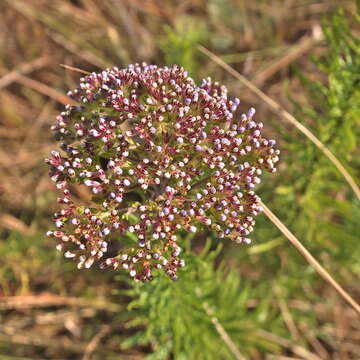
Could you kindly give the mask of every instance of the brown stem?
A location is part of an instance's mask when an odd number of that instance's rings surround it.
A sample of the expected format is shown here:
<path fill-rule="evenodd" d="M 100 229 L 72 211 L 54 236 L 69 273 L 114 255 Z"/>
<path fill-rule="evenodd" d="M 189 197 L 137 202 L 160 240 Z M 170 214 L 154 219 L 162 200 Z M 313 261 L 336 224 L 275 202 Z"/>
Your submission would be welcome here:
<path fill-rule="evenodd" d="M 322 266 L 311 254 L 292 233 L 288 229 L 271 211 L 265 204 L 260 201 L 260 205 L 263 207 L 265 215 L 271 220 L 274 224 L 285 236 L 296 248 L 304 257 L 313 268 L 318 272 L 320 276 L 332 286 L 360 315 L 360 306 L 340 285 Z"/>

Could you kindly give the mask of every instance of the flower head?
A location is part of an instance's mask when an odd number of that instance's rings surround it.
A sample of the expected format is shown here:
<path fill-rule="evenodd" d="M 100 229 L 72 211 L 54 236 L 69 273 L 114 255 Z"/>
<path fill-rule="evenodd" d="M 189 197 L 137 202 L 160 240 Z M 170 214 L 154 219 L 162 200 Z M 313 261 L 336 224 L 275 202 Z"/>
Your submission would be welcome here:
<path fill-rule="evenodd" d="M 76 260 L 79 268 L 88 268 L 98 259 L 105 257 L 100 267 L 124 268 L 137 281 L 152 280 L 153 269 L 163 269 L 171 279 L 177 279 L 177 269 L 184 266 L 178 235 L 181 230 L 195 232 L 204 227 L 210 228 L 221 238 L 227 238 L 238 243 L 250 243 L 248 236 L 253 230 L 256 215 L 262 210 L 253 188 L 260 183 L 263 170 L 275 172 L 279 154 L 274 141 L 265 139 L 261 133 L 263 123 L 254 121 L 254 108 L 238 117 L 234 115 L 240 99 L 228 99 L 226 88 L 208 78 L 203 80 L 199 87 L 180 66 L 158 67 L 154 65 L 136 64 L 123 69 L 113 68 L 81 78 L 80 88 L 67 93 L 82 105 L 68 106 L 57 118 L 53 129 L 57 138 L 62 141 L 61 152 L 53 151 L 47 161 L 51 170 L 50 177 L 63 194 L 57 201 L 64 205 L 62 210 L 54 214 L 55 230 L 48 231 L 48 235 L 58 239 L 57 249 L 64 251 L 65 256 Z M 125 234 L 130 234 L 137 239 L 134 245 L 121 248 L 115 256 L 110 257 L 106 255 L 110 237 L 121 240 Z M 91 206 L 76 205 L 72 192 L 72 184 L 78 184 L 88 188 L 94 196 Z"/>

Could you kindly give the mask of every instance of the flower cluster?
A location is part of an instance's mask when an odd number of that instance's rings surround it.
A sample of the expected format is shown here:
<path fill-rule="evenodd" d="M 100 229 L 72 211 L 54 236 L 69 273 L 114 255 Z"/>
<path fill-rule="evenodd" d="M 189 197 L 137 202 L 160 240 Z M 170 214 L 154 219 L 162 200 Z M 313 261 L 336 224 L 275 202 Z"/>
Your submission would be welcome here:
<path fill-rule="evenodd" d="M 57 201 L 65 206 L 53 216 L 56 228 L 47 233 L 58 240 L 57 249 L 64 251 L 65 257 L 76 259 L 79 268 L 88 268 L 98 259 L 103 258 L 99 266 L 126 269 L 136 281 L 147 281 L 152 279 L 154 269 L 163 269 L 172 280 L 177 279 L 177 269 L 184 266 L 179 241 L 179 231 L 195 232 L 202 227 L 208 227 L 222 238 L 228 238 L 238 243 L 250 243 L 248 236 L 253 230 L 255 222 L 254 218 L 262 209 L 253 188 L 260 183 L 263 170 L 275 172 L 279 154 L 274 141 L 265 139 L 261 133 L 263 123 L 253 121 L 255 111 L 252 107 L 246 114 L 235 116 L 240 100 L 228 98 L 226 88 L 208 78 L 198 86 L 180 66 L 162 67 L 144 64 L 135 64 L 123 69 L 113 68 L 81 78 L 80 88 L 68 93 L 80 106 L 68 106 L 57 118 L 53 129 L 58 140 L 62 140 L 60 152 L 54 150 L 46 161 L 50 165 L 50 177 L 63 194 Z M 78 205 L 74 196 L 76 185 L 86 186 L 93 195 L 91 206 Z M 107 253 L 110 238 L 121 243 L 126 234 L 135 239 L 132 245 L 122 245 L 116 255 L 111 257 Z"/>

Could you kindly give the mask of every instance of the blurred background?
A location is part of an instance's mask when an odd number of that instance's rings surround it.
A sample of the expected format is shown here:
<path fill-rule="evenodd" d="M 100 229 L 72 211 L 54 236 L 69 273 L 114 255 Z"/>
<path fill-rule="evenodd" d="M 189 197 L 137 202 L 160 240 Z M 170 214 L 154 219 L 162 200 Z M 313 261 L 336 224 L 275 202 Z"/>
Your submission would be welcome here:
<path fill-rule="evenodd" d="M 347 184 L 326 157 L 303 135 L 234 77 L 201 51 L 198 45 L 206 47 L 290 112 L 332 150 L 357 182 L 360 174 L 359 146 L 356 141 L 359 134 L 360 104 L 360 14 L 353 0 L 108 0 L 0 0 L 0 359 L 209 359 L 236 359 L 219 336 L 208 312 L 204 312 L 203 355 L 196 355 L 178 345 L 177 333 L 186 338 L 186 331 L 171 326 L 151 309 L 148 300 L 137 301 L 143 291 L 160 297 L 156 289 L 133 288 L 111 271 L 77 270 L 74 263 L 63 259 L 45 233 L 51 225 L 51 215 L 57 208 L 55 188 L 47 175 L 48 170 L 43 160 L 57 145 L 49 128 L 67 101 L 66 92 L 76 87 L 82 74 L 68 66 L 91 72 L 113 66 L 124 67 L 131 63 L 144 61 L 159 65 L 176 63 L 185 67 L 196 80 L 209 76 L 225 84 L 230 94 L 241 99 L 243 112 L 253 105 L 257 110 L 257 119 L 265 123 L 265 133 L 278 141 L 282 154 L 278 173 L 267 177 L 257 191 L 265 202 L 356 300 L 360 299 L 360 204 Z M 206 274 L 220 278 L 207 301 L 245 359 L 360 359 L 360 319 L 314 271 L 265 216 L 260 215 L 250 248 L 226 243 L 214 260 L 207 261 Z M 210 343 L 225 350 L 219 356 L 205 352 Z M 216 297 L 223 289 L 227 285 L 226 299 Z M 163 325 L 160 329 L 152 329 L 159 318 Z M 219 242 L 209 236 L 213 245 Z M 223 263 L 219 270 L 214 264 Z"/>

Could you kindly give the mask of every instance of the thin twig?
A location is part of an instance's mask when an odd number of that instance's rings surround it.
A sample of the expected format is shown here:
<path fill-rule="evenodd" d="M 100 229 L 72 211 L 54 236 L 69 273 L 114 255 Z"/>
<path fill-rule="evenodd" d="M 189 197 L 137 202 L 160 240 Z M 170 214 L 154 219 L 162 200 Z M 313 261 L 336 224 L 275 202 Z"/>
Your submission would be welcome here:
<path fill-rule="evenodd" d="M 23 75 L 19 74 L 16 79 L 16 83 L 17 82 L 23 85 L 31 88 L 51 98 L 64 105 L 70 104 L 72 105 L 76 104 L 76 102 L 70 98 L 54 89 L 47 85 L 38 81 Z"/>
<path fill-rule="evenodd" d="M 303 335 L 307 341 L 311 346 L 319 355 L 321 357 L 325 359 L 330 359 L 330 355 L 326 348 L 325 347 L 320 341 L 314 333 L 315 332 L 309 328 L 305 323 L 303 323 L 299 325 L 301 329 L 301 331 Z"/>
<path fill-rule="evenodd" d="M 48 293 L 43 293 L 45 294 L 18 296 L 0 296 L 0 310 L 16 309 L 35 308 L 39 308 L 59 306 L 89 307 L 101 310 L 106 310 L 110 312 L 119 312 L 122 308 L 117 304 L 108 302 L 100 298 L 91 300 L 83 298 L 69 297 Z"/>
<path fill-rule="evenodd" d="M 323 36 L 317 37 L 318 38 L 305 36 L 301 40 L 289 50 L 286 54 L 267 65 L 265 69 L 256 74 L 253 79 L 252 82 L 258 86 L 262 85 L 265 81 L 279 71 L 284 69 L 295 61 L 305 53 L 309 51 L 312 47 L 322 40 Z"/>
<path fill-rule="evenodd" d="M 285 236 L 296 248 L 304 257 L 313 268 L 318 272 L 320 276 L 332 286 L 360 315 L 360 306 L 336 281 L 322 266 L 301 243 L 288 229 L 271 211 L 264 203 L 260 202 L 265 214 L 273 223 Z"/>
<path fill-rule="evenodd" d="M 203 302 L 202 305 L 206 313 L 209 317 L 215 328 L 215 329 L 230 351 L 234 356 L 237 360 L 245 360 L 245 358 L 240 352 L 237 347 L 216 316 L 214 316 L 214 312 L 213 311 L 210 307 L 207 302 Z M 201 289 L 197 287 L 195 290 L 196 295 L 200 298 L 201 296 Z"/>
<path fill-rule="evenodd" d="M 267 354 L 265 359 L 268 360 L 303 360 L 303 358 L 293 357 L 277 355 Z"/>
<path fill-rule="evenodd" d="M 306 127 L 296 120 L 296 118 L 284 109 L 276 102 L 243 76 L 217 56 L 203 46 L 199 45 L 198 47 L 200 51 L 206 55 L 213 61 L 219 65 L 237 79 L 244 85 L 257 95 L 277 114 L 281 115 L 292 124 L 307 137 L 323 152 L 339 171 L 351 187 L 358 200 L 360 200 L 360 189 L 350 174 L 341 163 L 323 143 L 310 131 Z"/>
<path fill-rule="evenodd" d="M 296 344 L 294 344 L 290 341 L 289 340 L 274 334 L 261 329 L 259 329 L 256 333 L 256 335 L 262 338 L 280 345 L 291 350 L 295 355 L 300 356 L 304 359 L 309 360 L 323 360 L 315 354 L 300 346 Z"/>
<path fill-rule="evenodd" d="M 111 66 L 111 63 L 103 59 L 89 51 L 84 49 L 80 48 L 80 46 L 74 42 L 72 42 L 61 34 L 50 31 L 48 31 L 48 35 L 57 43 L 64 48 L 78 57 L 97 67 L 101 69 Z"/>
<path fill-rule="evenodd" d="M 66 69 L 74 71 L 88 75 L 91 74 L 90 72 L 83 70 L 79 68 L 70 66 L 65 64 L 58 64 L 62 67 Z"/>
<path fill-rule="evenodd" d="M 275 286 L 274 289 L 275 294 L 277 295 L 279 307 L 283 317 L 285 323 L 289 330 L 291 335 L 294 340 L 298 340 L 300 338 L 300 334 L 297 328 L 293 319 L 286 303 L 282 297 L 281 295 L 281 291 L 279 287 L 280 286 Z"/>
<path fill-rule="evenodd" d="M 18 68 L 7 73 L 7 74 L 0 78 L 0 89 L 5 87 L 17 80 L 20 75 L 24 75 L 44 67 L 50 64 L 54 61 L 53 60 L 52 58 L 46 55 L 41 57 L 40 57 L 28 63 L 23 64 L 18 67 Z"/>
<path fill-rule="evenodd" d="M 214 316 L 212 311 L 206 302 L 203 305 L 205 311 L 210 318 L 216 330 L 229 349 L 237 360 L 245 360 L 245 359 L 239 351 L 234 343 L 224 328 L 219 321 L 217 317 Z"/>
<path fill-rule="evenodd" d="M 95 350 L 102 338 L 108 334 L 111 329 L 110 325 L 104 325 L 100 330 L 91 340 L 86 347 L 82 360 L 90 360 L 91 355 Z"/>
<path fill-rule="evenodd" d="M 19 232 L 26 235 L 33 235 L 34 231 L 21 220 L 17 218 L 10 214 L 4 213 L 0 213 L 0 224 L 5 228 Z"/>

